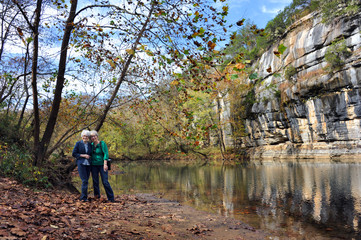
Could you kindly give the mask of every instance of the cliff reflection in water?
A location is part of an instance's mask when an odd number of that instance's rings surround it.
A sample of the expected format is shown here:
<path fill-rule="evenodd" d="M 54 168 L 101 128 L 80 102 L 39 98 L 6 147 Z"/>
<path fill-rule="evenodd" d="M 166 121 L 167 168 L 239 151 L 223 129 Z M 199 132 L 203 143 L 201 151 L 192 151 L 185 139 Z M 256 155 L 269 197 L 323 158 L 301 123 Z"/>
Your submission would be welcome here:
<path fill-rule="evenodd" d="M 247 174 L 250 180 L 248 196 L 252 200 L 257 200 L 261 199 L 262 203 L 270 206 L 274 209 L 281 206 L 293 215 L 308 219 L 329 226 L 336 226 L 347 229 L 352 228 L 356 231 L 359 231 L 361 208 L 361 166 L 357 164 L 308 164 L 270 164 L 259 166 L 249 169 Z"/>
<path fill-rule="evenodd" d="M 312 223 L 318 223 L 334 230 L 353 230 L 357 232 L 360 230 L 361 198 L 361 164 L 325 163 L 283 163 L 251 164 L 242 167 L 198 166 L 175 166 L 170 164 L 160 163 L 151 164 L 147 163 L 131 164 L 124 166 L 125 174 L 112 176 L 111 180 L 116 189 L 122 189 L 122 193 L 130 189 L 141 192 L 149 191 L 164 194 L 166 198 L 188 203 L 204 210 L 216 211 L 224 215 L 229 215 L 241 218 L 257 228 L 265 228 L 270 229 L 283 228 L 287 224 L 295 228 L 296 222 L 290 223 L 289 215 L 294 219 L 300 219 Z M 297 226 L 304 229 L 305 227 Z"/>

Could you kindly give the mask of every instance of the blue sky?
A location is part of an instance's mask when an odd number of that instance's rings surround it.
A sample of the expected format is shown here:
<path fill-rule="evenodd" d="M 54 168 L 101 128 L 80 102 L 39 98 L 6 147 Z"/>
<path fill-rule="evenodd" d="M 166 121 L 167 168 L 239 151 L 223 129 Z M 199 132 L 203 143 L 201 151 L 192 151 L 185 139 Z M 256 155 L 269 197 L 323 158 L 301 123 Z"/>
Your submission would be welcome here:
<path fill-rule="evenodd" d="M 292 2 L 292 0 L 233 0 L 226 0 L 225 4 L 228 3 L 229 9 L 229 13 L 227 17 L 228 24 L 235 23 L 239 20 L 244 18 L 248 20 L 248 19 L 255 24 L 260 28 L 265 28 L 268 21 L 272 19 L 276 16 L 278 12 L 282 10 Z"/>

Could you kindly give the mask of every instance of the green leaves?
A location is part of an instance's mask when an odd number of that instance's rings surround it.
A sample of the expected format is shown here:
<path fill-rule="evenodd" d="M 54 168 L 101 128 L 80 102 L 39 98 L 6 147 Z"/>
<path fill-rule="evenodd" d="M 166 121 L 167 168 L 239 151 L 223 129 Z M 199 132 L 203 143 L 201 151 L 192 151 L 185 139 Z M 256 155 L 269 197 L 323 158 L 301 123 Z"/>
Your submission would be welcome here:
<path fill-rule="evenodd" d="M 254 73 L 250 74 L 249 78 L 250 80 L 254 80 L 258 78 L 258 74 L 257 73 Z"/>
<path fill-rule="evenodd" d="M 278 57 L 280 58 L 281 56 L 287 48 L 287 47 L 282 44 L 281 43 L 278 47 L 278 51 L 274 51 L 274 54 Z"/>
<path fill-rule="evenodd" d="M 238 74 L 234 74 L 232 75 L 231 76 L 232 81 L 233 80 L 238 78 Z"/>

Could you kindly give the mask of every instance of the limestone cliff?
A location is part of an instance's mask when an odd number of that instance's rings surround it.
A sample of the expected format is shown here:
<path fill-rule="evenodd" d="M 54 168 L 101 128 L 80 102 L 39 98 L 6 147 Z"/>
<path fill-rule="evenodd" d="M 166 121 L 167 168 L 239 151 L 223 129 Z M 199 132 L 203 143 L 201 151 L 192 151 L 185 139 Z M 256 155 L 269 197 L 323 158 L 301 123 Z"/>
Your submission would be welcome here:
<path fill-rule="evenodd" d="M 316 13 L 312 13 L 296 22 L 289 28 L 280 42 L 263 54 L 257 65 L 256 70 L 262 82 L 255 89 L 257 101 L 252 107 L 252 118 L 247 119 L 245 123 L 247 136 L 242 139 L 243 143 L 253 160 L 274 161 L 285 159 L 311 159 L 318 160 L 329 159 L 337 161 L 361 161 L 361 27 L 361 13 L 355 16 L 339 18 L 328 24 L 322 23 L 320 15 Z M 325 59 L 326 53 L 337 55 L 339 53 L 326 50 L 335 45 L 335 42 L 341 42 L 346 45 L 347 53 L 339 57 L 343 63 L 336 66 L 330 66 L 330 62 Z M 286 51 L 279 57 L 274 54 L 280 44 L 287 47 Z"/>

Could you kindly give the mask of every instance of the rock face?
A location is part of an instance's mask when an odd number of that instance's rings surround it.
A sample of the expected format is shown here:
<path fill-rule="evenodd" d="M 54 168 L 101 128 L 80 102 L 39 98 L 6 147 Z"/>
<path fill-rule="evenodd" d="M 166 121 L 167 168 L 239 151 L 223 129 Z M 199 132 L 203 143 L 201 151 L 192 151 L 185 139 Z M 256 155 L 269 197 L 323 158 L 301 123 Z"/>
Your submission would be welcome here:
<path fill-rule="evenodd" d="M 255 86 L 257 101 L 252 107 L 252 118 L 246 120 L 246 130 L 247 136 L 242 139 L 243 144 L 247 148 L 252 160 L 273 161 L 291 159 L 299 159 L 345 161 L 352 161 L 361 162 L 361 27 L 361 14 L 354 16 L 335 19 L 329 24 L 322 23 L 319 13 L 312 13 L 292 25 L 278 44 L 262 55 L 258 63 L 257 71 L 262 83 Z M 325 58 L 327 52 L 338 55 L 343 62 L 339 67 L 331 66 Z M 345 44 L 348 48 L 343 53 L 328 51 L 336 42 Z M 286 51 L 279 57 L 274 54 L 280 44 L 287 47 Z"/>

